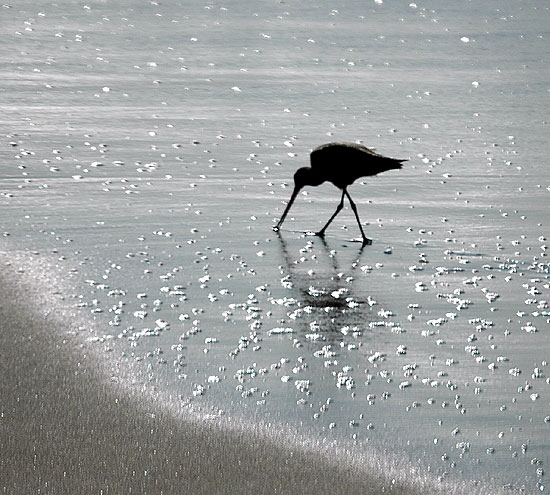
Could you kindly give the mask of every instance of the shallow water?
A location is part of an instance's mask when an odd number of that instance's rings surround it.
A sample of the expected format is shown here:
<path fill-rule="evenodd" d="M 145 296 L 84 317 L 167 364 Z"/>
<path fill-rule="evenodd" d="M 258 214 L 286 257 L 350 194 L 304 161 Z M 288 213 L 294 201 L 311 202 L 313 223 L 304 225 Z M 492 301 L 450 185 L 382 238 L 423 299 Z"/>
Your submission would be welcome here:
<path fill-rule="evenodd" d="M 412 465 L 420 477 L 471 488 L 471 481 L 514 493 L 545 491 L 550 429 L 549 390 L 547 212 L 550 177 L 547 167 L 548 8 L 543 1 L 397 5 L 387 2 L 296 5 L 261 2 L 251 6 L 89 2 L 25 2 L 3 7 L 2 166 L 1 186 L 3 250 L 31 271 L 54 263 L 66 276 L 66 298 L 96 323 L 82 334 L 113 366 L 113 380 L 127 380 L 132 388 L 155 394 L 177 413 L 182 410 L 207 411 L 212 420 L 275 432 L 287 430 L 312 445 L 342 447 L 358 459 L 377 454 L 380 467 L 394 465 L 406 476 Z M 383 154 L 410 159 L 404 167 L 350 187 L 374 245 L 361 249 L 353 213 L 346 209 L 335 221 L 324 241 L 301 232 L 318 229 L 335 208 L 339 194 L 330 184 L 308 190 L 299 197 L 279 235 L 271 231 L 289 197 L 294 169 L 307 164 L 309 150 L 322 142 L 359 139 Z"/>

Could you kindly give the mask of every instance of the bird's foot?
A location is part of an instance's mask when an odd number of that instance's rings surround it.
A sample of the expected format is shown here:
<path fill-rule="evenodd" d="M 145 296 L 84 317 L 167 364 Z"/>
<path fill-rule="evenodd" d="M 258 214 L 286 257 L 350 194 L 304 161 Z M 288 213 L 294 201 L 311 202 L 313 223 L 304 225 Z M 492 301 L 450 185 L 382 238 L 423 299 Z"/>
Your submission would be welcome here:
<path fill-rule="evenodd" d="M 276 226 L 273 226 L 272 229 L 274 232 L 279 232 L 280 228 L 277 224 Z"/>
<path fill-rule="evenodd" d="M 368 245 L 372 245 L 372 240 L 366 237 L 363 237 L 363 239 L 362 243 L 363 247 Z"/>
<path fill-rule="evenodd" d="M 317 231 L 319 232 L 315 232 L 315 235 L 324 239 L 325 235 L 325 232 L 323 231 Z"/>

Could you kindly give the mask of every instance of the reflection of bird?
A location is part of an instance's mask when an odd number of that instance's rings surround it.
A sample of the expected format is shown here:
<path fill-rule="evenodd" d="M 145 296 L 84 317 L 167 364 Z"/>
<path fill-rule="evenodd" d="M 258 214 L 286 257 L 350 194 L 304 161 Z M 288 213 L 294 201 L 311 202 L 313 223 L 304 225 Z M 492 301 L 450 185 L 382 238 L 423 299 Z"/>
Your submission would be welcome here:
<path fill-rule="evenodd" d="M 369 298 L 369 284 L 356 287 L 354 273 L 359 268 L 364 246 L 360 246 L 356 252 L 347 250 L 341 255 L 330 249 L 325 239 L 321 237 L 319 243 L 308 242 L 305 247 L 300 243 L 300 250 L 298 255 L 297 244 L 287 244 L 283 236 L 278 233 L 283 261 L 282 272 L 286 275 L 283 280 L 289 283 L 296 306 L 295 316 L 297 320 L 302 320 L 300 326 L 306 334 L 311 334 L 314 326 L 319 327 L 315 332 L 323 336 L 317 343 L 320 348 L 328 343 L 341 343 L 345 334 L 343 329 L 366 325 L 378 317 L 369 304 L 362 303 Z M 355 289 L 361 289 L 358 294 Z"/>
<path fill-rule="evenodd" d="M 402 168 L 401 163 L 407 160 L 398 160 L 380 155 L 366 147 L 355 143 L 329 143 L 316 148 L 312 151 L 310 156 L 311 166 L 298 169 L 294 176 L 295 187 L 287 206 L 274 230 L 278 231 L 285 219 L 299 191 L 305 186 L 317 186 L 327 181 L 331 182 L 337 187 L 343 190 L 341 200 L 335 212 L 317 235 L 323 237 L 327 228 L 344 206 L 344 196 L 347 196 L 358 223 L 363 239 L 363 245 L 371 244 L 372 241 L 365 236 L 355 204 L 347 191 L 347 187 L 360 177 L 375 175 L 388 170 Z"/>

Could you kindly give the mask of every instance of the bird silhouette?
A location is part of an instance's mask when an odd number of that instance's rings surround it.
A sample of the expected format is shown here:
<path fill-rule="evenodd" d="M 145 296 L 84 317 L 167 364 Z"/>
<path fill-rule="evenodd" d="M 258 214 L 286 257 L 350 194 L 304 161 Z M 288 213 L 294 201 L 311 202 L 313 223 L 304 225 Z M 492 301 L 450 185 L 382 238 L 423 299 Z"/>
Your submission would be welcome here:
<path fill-rule="evenodd" d="M 273 229 L 278 232 L 299 192 L 304 186 L 317 186 L 328 181 L 342 190 L 341 200 L 334 213 L 321 230 L 315 234 L 324 238 L 325 231 L 344 206 L 344 198 L 347 197 L 357 220 L 362 237 L 363 245 L 368 245 L 373 242 L 365 236 L 359 217 L 356 205 L 347 191 L 347 187 L 360 177 L 371 176 L 390 170 L 403 168 L 401 163 L 408 160 L 400 160 L 383 156 L 360 144 L 339 142 L 325 144 L 316 148 L 311 152 L 310 159 L 311 166 L 298 169 L 294 176 L 295 187 L 288 203 L 279 221 Z"/>

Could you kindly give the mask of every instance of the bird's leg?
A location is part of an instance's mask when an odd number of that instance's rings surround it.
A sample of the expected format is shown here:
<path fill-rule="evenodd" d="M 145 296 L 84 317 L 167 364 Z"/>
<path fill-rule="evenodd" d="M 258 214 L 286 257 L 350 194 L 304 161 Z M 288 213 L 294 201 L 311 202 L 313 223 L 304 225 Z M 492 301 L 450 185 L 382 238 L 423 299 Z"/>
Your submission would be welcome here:
<path fill-rule="evenodd" d="M 364 233 L 359 217 L 356 205 L 355 204 L 346 189 L 344 189 L 344 194 L 347 196 L 358 223 L 359 228 L 361 232 L 363 241 L 363 246 L 372 244 L 372 240 L 367 238 Z M 343 198 L 342 196 L 342 200 L 343 202 Z"/>
<path fill-rule="evenodd" d="M 321 237 L 324 237 L 325 232 L 328 227 L 333 220 L 343 208 L 344 204 L 344 196 L 346 193 L 345 188 L 342 193 L 341 201 L 337 207 L 336 211 L 334 213 L 322 229 L 318 232 L 315 234 Z"/>

